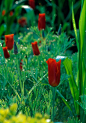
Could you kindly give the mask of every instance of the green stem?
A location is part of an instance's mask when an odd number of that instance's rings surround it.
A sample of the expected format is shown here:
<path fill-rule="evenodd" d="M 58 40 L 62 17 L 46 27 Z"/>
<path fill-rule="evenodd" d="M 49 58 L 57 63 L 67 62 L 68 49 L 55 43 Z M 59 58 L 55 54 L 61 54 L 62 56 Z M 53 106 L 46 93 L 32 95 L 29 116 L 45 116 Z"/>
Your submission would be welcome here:
<path fill-rule="evenodd" d="M 18 73 L 20 87 L 21 93 L 22 96 L 22 84 L 21 80 L 22 74 L 20 68 L 19 64 L 20 66 L 20 64 L 18 60 L 19 58 L 17 53 L 16 57 L 17 59 L 16 58 L 17 62 L 17 67 L 18 71 L 19 75 Z"/>
<path fill-rule="evenodd" d="M 82 123 L 86 123 L 86 114 L 84 114 Z"/>
<path fill-rule="evenodd" d="M 53 113 L 52 116 L 53 114 L 52 120 L 54 123 L 54 109 L 55 97 L 55 88 L 54 86 L 52 91 L 53 97 Z"/>
<path fill-rule="evenodd" d="M 28 55 L 26 53 L 27 65 L 27 69 L 25 70 L 28 70 Z"/>

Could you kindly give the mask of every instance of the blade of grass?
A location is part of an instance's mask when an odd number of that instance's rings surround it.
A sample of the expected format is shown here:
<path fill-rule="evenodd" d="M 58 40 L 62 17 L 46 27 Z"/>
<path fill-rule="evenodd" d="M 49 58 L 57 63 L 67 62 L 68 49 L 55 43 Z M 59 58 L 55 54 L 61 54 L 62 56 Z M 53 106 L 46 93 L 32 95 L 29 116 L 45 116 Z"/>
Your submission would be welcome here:
<path fill-rule="evenodd" d="M 83 4 L 83 5 L 80 17 L 79 22 L 79 28 L 80 34 L 79 49 L 79 73 L 78 77 L 79 83 L 79 94 L 80 96 L 84 94 L 86 94 L 86 83 L 85 85 L 86 81 L 86 73 L 85 64 L 86 60 L 85 62 L 86 58 L 86 50 L 85 46 L 86 44 L 85 37 L 86 23 L 86 0 L 85 0 Z M 80 116 L 81 122 L 83 120 L 84 112 L 81 107 L 80 110 Z M 82 102 L 80 98 L 79 101 L 80 102 Z M 84 96 L 83 99 L 84 101 Z"/>
<path fill-rule="evenodd" d="M 73 26 L 75 34 L 77 47 L 77 48 L 79 52 L 79 46 L 77 33 L 76 25 L 75 21 L 73 8 L 73 3 L 72 6 L 72 18 Z"/>
<path fill-rule="evenodd" d="M 62 99 L 65 104 L 73 114 L 75 117 L 75 115 L 72 110 L 68 102 L 67 101 L 59 91 L 59 90 L 56 91 Z"/>
<path fill-rule="evenodd" d="M 80 84 L 79 82 L 80 86 L 79 84 L 80 95 L 82 95 L 85 87 L 84 86 L 85 80 L 84 76 L 85 74 L 85 78 L 86 76 L 85 72 L 86 74 L 85 70 L 84 65 L 85 67 L 84 62 L 84 61 L 86 58 L 85 53 L 86 55 L 86 49 L 85 51 L 86 48 L 84 48 L 85 43 L 86 45 L 85 37 L 86 23 L 86 0 L 85 0 L 83 6 L 80 18 L 79 23 L 80 36 L 80 40 L 79 43 L 80 41 L 79 46 L 79 76 Z"/>
<path fill-rule="evenodd" d="M 42 78 L 41 77 L 39 81 L 37 81 L 37 82 L 31 89 L 28 93 L 26 97 L 24 98 L 27 99 L 29 95 L 38 85 L 48 74 L 47 72 Z"/>
<path fill-rule="evenodd" d="M 15 93 L 18 97 L 21 102 L 21 99 L 18 93 L 10 83 L 6 80 L 5 75 L 4 77 L 1 73 L 0 76 L 2 76 L 4 80 L 4 83 L 3 88 L 4 86 L 3 91 L 5 90 L 5 86 L 7 82 L 8 83 Z M 0 97 L 3 97 L 4 92 L 3 93 L 2 91 L 2 96 Z"/>

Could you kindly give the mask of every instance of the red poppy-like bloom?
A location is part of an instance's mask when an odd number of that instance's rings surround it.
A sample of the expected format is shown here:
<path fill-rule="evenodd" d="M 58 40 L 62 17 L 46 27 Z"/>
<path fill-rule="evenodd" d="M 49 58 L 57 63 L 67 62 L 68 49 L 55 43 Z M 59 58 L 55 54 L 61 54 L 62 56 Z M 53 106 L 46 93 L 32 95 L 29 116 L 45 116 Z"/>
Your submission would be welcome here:
<path fill-rule="evenodd" d="M 54 87 L 58 86 L 58 85 L 60 82 L 60 71 L 61 59 L 60 59 L 57 63 L 55 59 L 49 58 L 46 62 L 48 65 L 48 74 L 49 84 Z"/>
<path fill-rule="evenodd" d="M 38 28 L 39 30 L 44 29 L 45 29 L 46 24 L 45 13 L 41 13 L 43 14 L 39 14 L 38 24 Z"/>
<path fill-rule="evenodd" d="M 5 35 L 5 43 L 7 47 L 8 50 L 11 50 L 13 48 L 14 42 L 14 38 L 13 40 L 14 34 L 9 34 L 11 35 Z"/>
<path fill-rule="evenodd" d="M 6 11 L 4 9 L 2 12 L 2 16 L 4 16 Z"/>
<path fill-rule="evenodd" d="M 4 56 L 5 58 L 9 58 L 10 56 L 8 50 L 7 52 L 7 47 L 3 47 Z"/>
<path fill-rule="evenodd" d="M 18 22 L 20 25 L 20 26 L 25 27 L 23 26 L 27 25 L 27 22 L 25 17 L 23 17 L 19 19 Z"/>
<path fill-rule="evenodd" d="M 29 6 L 33 9 L 35 9 L 35 0 L 28 0 Z"/>
<path fill-rule="evenodd" d="M 20 65 L 20 70 L 24 69 L 23 68 L 22 64 L 23 60 L 21 60 Z"/>
<path fill-rule="evenodd" d="M 34 55 L 39 55 L 40 53 L 39 49 L 38 48 L 37 42 L 30 43 L 32 44 L 32 47 Z"/>
<path fill-rule="evenodd" d="M 9 15 L 12 16 L 13 16 L 13 11 L 10 11 Z"/>

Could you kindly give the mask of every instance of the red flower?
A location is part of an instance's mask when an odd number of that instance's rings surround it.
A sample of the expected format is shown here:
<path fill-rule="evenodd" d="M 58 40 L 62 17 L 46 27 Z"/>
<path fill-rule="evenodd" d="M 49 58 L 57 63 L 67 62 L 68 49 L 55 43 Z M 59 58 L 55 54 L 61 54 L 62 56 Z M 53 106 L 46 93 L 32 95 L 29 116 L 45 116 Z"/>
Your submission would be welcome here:
<path fill-rule="evenodd" d="M 13 16 L 13 11 L 10 11 L 9 15 L 12 16 Z"/>
<path fill-rule="evenodd" d="M 46 62 L 48 65 L 48 72 L 49 84 L 54 87 L 58 86 L 58 85 L 60 82 L 60 71 L 61 59 L 60 59 L 57 63 L 55 59 L 49 58 Z"/>
<path fill-rule="evenodd" d="M 13 48 L 14 42 L 14 38 L 13 40 L 14 34 L 9 34 L 11 35 L 5 35 L 5 43 L 7 47 L 8 50 L 11 50 Z"/>
<path fill-rule="evenodd" d="M 23 69 L 22 64 L 23 60 L 21 60 L 20 65 L 20 70 L 22 70 Z"/>
<path fill-rule="evenodd" d="M 21 26 L 23 27 L 27 24 L 26 19 L 27 18 L 23 17 L 19 19 L 18 22 L 20 25 Z"/>
<path fill-rule="evenodd" d="M 4 9 L 2 12 L 2 16 L 4 16 L 6 11 Z"/>
<path fill-rule="evenodd" d="M 45 29 L 46 24 L 45 13 L 41 14 L 39 14 L 38 24 L 38 28 L 39 30 L 44 29 Z"/>
<path fill-rule="evenodd" d="M 7 47 L 3 47 L 4 56 L 5 58 L 9 58 L 10 56 L 8 50 L 7 52 Z"/>
<path fill-rule="evenodd" d="M 38 50 L 37 42 L 30 43 L 32 44 L 32 47 L 34 55 L 39 55 L 40 53 L 39 48 Z"/>
<path fill-rule="evenodd" d="M 35 0 L 28 0 L 29 6 L 33 9 L 35 9 Z"/>

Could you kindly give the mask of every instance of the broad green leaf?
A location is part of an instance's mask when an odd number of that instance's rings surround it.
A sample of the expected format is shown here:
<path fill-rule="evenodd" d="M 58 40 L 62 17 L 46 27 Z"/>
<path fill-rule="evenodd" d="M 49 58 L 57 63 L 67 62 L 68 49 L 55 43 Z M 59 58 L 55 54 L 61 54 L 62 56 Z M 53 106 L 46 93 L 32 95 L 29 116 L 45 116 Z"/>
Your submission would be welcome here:
<path fill-rule="evenodd" d="M 81 13 L 79 23 L 80 38 L 79 45 L 79 75 L 78 76 L 79 80 L 78 78 L 79 82 L 79 87 L 80 93 L 79 91 L 80 95 L 85 94 L 86 94 L 86 88 L 85 90 L 86 86 L 86 46 L 85 48 L 86 44 L 86 39 L 85 41 L 86 35 L 85 37 L 86 33 L 85 34 L 86 26 L 86 0 L 84 0 L 84 2 Z"/>
<path fill-rule="evenodd" d="M 70 78 L 68 78 L 69 82 L 69 86 L 70 86 L 71 93 L 74 99 L 74 103 L 77 115 L 79 112 L 79 108 L 77 102 L 76 104 L 76 100 L 79 100 L 79 93 L 77 85 L 76 85 L 72 71 L 72 63 L 71 59 L 66 58 L 63 62 L 64 65 L 67 73 L 69 76 L 70 74 Z"/>

